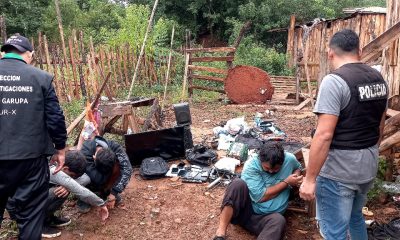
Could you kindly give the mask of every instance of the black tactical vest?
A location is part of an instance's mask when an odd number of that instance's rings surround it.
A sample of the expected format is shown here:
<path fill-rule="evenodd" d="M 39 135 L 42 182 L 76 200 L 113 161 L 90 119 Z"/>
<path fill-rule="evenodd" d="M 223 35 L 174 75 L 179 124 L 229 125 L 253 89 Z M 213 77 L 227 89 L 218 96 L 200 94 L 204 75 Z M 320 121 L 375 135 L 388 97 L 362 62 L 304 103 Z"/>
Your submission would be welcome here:
<path fill-rule="evenodd" d="M 16 59 L 3 59 L 0 60 L 0 160 L 7 160 L 36 158 L 47 153 L 49 144 L 51 144 L 45 121 L 44 104 L 44 99 L 52 83 L 52 76 L 43 71 L 25 63 L 24 61 Z"/>
<path fill-rule="evenodd" d="M 333 140 L 331 144 L 331 149 L 340 149 L 357 150 L 367 148 L 373 146 L 378 143 L 380 134 L 379 127 L 382 116 L 386 108 L 388 95 L 388 88 L 381 74 L 376 70 L 362 63 L 353 63 L 344 65 L 332 73 L 339 76 L 346 82 L 350 89 L 351 93 L 351 97 L 349 103 L 340 113 L 339 119 L 335 130 Z"/>

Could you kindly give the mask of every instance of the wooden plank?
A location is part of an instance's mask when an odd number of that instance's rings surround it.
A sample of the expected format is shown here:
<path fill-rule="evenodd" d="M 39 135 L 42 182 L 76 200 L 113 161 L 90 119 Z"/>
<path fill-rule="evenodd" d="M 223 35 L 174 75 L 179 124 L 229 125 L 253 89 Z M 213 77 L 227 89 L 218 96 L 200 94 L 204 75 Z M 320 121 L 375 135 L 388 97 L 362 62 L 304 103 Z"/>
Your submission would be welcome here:
<path fill-rule="evenodd" d="M 126 45 L 124 46 L 125 50 L 122 54 L 123 54 L 123 66 L 125 81 L 127 87 L 129 85 L 128 72 L 127 64 L 128 62 L 127 53 L 129 50 L 128 46 Z"/>
<path fill-rule="evenodd" d="M 110 74 L 109 72 L 99 91 L 96 95 L 96 96 L 93 102 L 91 103 L 90 108 L 93 109 L 97 104 L 104 89 L 110 78 Z M 87 110 L 85 107 L 85 110 L 69 125 L 67 129 L 67 135 L 72 132 L 72 131 L 86 115 Z"/>
<path fill-rule="evenodd" d="M 69 68 L 68 67 L 68 59 L 67 55 L 66 46 L 64 38 L 64 34 L 63 29 L 61 12 L 59 6 L 59 2 L 58 0 L 54 0 L 56 13 L 60 35 L 61 43 L 63 54 L 63 63 L 65 64 L 65 68 L 68 73 Z M 69 79 L 68 84 L 68 89 L 69 93 L 68 94 L 66 89 L 66 94 L 67 94 L 69 98 L 73 95 L 72 88 L 72 83 Z M 64 71 L 61 66 L 62 74 L 62 81 L 65 82 L 64 74 L 63 71 Z"/>
<path fill-rule="evenodd" d="M 270 76 L 270 78 L 271 80 L 278 79 L 292 80 L 295 81 L 296 77 L 294 76 Z"/>
<path fill-rule="evenodd" d="M 138 133 L 139 131 L 139 129 L 137 121 L 135 117 L 131 114 L 129 115 L 128 116 L 128 124 L 130 128 L 133 133 Z"/>
<path fill-rule="evenodd" d="M 43 66 L 43 49 L 42 36 L 42 32 L 39 32 L 38 37 L 38 48 L 37 55 L 40 68 L 41 69 L 43 70 L 44 69 Z"/>
<path fill-rule="evenodd" d="M 0 16 L 0 43 L 2 44 L 6 42 L 7 38 L 6 27 L 6 22 L 5 17 L 2 13 Z M 1 57 L 1 52 L 0 55 Z"/>
<path fill-rule="evenodd" d="M 320 63 L 315 62 L 311 62 L 306 64 L 311 67 L 317 66 L 320 66 Z M 305 62 L 301 62 L 297 64 L 300 66 L 305 66 Z"/>
<path fill-rule="evenodd" d="M 86 87 L 84 74 L 83 67 L 83 63 L 86 62 L 84 51 L 83 31 L 80 31 L 79 35 L 80 41 L 78 46 L 78 43 L 77 38 L 75 30 L 73 30 L 74 44 L 76 47 L 76 54 L 79 58 L 78 70 L 79 76 L 79 80 L 82 96 L 82 97 L 86 99 L 88 95 L 87 92 Z"/>
<path fill-rule="evenodd" d="M 144 124 L 143 128 L 143 132 L 147 131 L 150 126 L 151 122 L 151 119 L 156 113 L 159 108 L 158 99 L 155 99 L 152 106 L 148 116 L 147 117 Z"/>
<path fill-rule="evenodd" d="M 102 123 L 102 127 L 104 124 L 104 127 L 100 129 L 99 128 L 100 134 L 101 136 L 105 134 L 103 133 L 110 132 L 111 132 L 112 127 L 121 117 L 121 115 L 116 115 L 118 116 L 115 116 L 110 119 L 110 118 L 107 120 L 103 122 Z M 124 134 L 126 133 L 122 133 L 122 135 Z"/>
<path fill-rule="evenodd" d="M 309 97 L 310 97 L 309 99 L 311 102 L 312 107 L 314 107 L 314 103 L 312 98 L 313 98 L 312 94 L 311 83 L 309 71 L 308 64 L 308 59 L 309 45 L 307 40 L 305 43 L 305 49 L 303 53 L 304 57 L 304 59 L 305 67 L 304 65 L 306 76 L 308 89 Z"/>
<path fill-rule="evenodd" d="M 200 86 L 191 86 L 188 88 L 201 90 L 212 91 L 221 93 L 225 93 L 225 91 L 223 90 L 212 88 Z"/>
<path fill-rule="evenodd" d="M 247 21 L 242 27 L 237 38 L 236 39 L 232 47 L 234 47 L 236 50 L 239 47 L 240 43 L 241 42 L 243 38 L 245 33 L 250 29 L 251 25 L 251 21 Z M 227 67 L 230 69 L 234 67 L 233 63 L 233 59 L 232 61 L 227 61 Z M 230 52 L 226 55 L 229 56 L 234 56 L 235 52 Z"/>
<path fill-rule="evenodd" d="M 228 53 L 237 51 L 236 50 L 236 48 L 232 47 L 217 47 L 213 48 L 200 48 L 186 49 L 186 53 L 209 53 L 224 52 Z"/>
<path fill-rule="evenodd" d="M 295 15 L 291 15 L 290 20 L 290 24 L 288 32 L 287 49 L 287 55 L 289 56 L 289 60 L 293 58 L 295 54 L 294 50 L 295 24 L 295 19 L 296 21 Z M 290 69 L 294 65 L 293 61 L 288 61 L 288 65 Z"/>
<path fill-rule="evenodd" d="M 387 47 L 400 37 L 400 21 L 393 26 L 363 48 L 362 51 L 361 61 L 366 63 L 372 61 L 374 56 L 376 56 L 377 52 L 381 51 Z"/>
<path fill-rule="evenodd" d="M 190 54 L 188 53 L 186 53 L 184 74 L 183 82 L 182 87 L 181 102 L 182 100 L 183 102 L 186 97 L 186 91 L 188 76 L 189 66 L 189 62 Z"/>
<path fill-rule="evenodd" d="M 219 82 L 223 82 L 226 80 L 223 78 L 211 76 L 201 75 L 192 75 L 193 80 L 194 79 L 198 79 L 212 81 Z"/>
<path fill-rule="evenodd" d="M 386 115 L 390 117 L 393 117 L 399 114 L 400 112 L 400 111 L 398 111 L 391 109 L 387 109 Z"/>
<path fill-rule="evenodd" d="M 311 99 L 309 98 L 307 99 L 294 108 L 295 111 L 298 111 L 302 109 L 308 104 L 311 102 Z"/>
<path fill-rule="evenodd" d="M 167 71 L 165 76 L 164 91 L 162 103 L 161 109 L 163 109 L 165 104 L 167 91 L 167 86 L 169 81 L 170 71 L 172 57 L 173 45 L 175 30 L 175 26 L 173 25 L 171 36 L 170 49 L 168 59 Z"/>
<path fill-rule="evenodd" d="M 380 153 L 385 151 L 389 149 L 400 142 L 400 131 L 397 131 L 397 132 L 382 141 L 379 147 L 379 151 Z"/>
<path fill-rule="evenodd" d="M 114 86 L 116 88 L 120 87 L 117 76 L 117 72 L 115 64 L 116 64 L 115 58 L 114 49 L 112 48 L 110 48 L 108 52 L 109 52 L 109 56 L 110 60 L 108 60 L 112 62 L 111 67 L 112 68 L 110 68 L 113 74 Z"/>
<path fill-rule="evenodd" d="M 117 66 L 118 74 L 119 82 L 126 86 L 128 86 L 128 83 L 124 81 L 124 78 L 122 73 L 121 62 L 121 54 L 120 47 L 117 47 L 116 50 L 116 54 L 117 62 L 116 60 Z"/>
<path fill-rule="evenodd" d="M 76 99 L 80 99 L 78 84 L 77 76 L 76 71 L 75 59 L 74 55 L 73 40 L 72 38 L 69 38 L 69 42 L 68 40 L 69 46 L 69 50 L 71 62 L 73 76 L 74 84 L 74 95 Z"/>
<path fill-rule="evenodd" d="M 203 71 L 215 73 L 224 74 L 228 74 L 228 70 L 224 69 L 217 68 L 213 67 L 197 66 L 193 65 L 188 65 L 188 69 L 190 70 L 197 71 Z"/>
<path fill-rule="evenodd" d="M 96 55 L 94 47 L 93 42 L 92 36 L 90 36 L 89 41 L 89 45 L 91 60 L 91 64 L 89 64 L 89 68 L 91 65 L 91 69 L 94 76 L 94 78 L 92 78 L 92 87 L 94 92 L 97 92 L 98 86 L 98 79 L 99 79 L 96 75 L 97 64 L 96 59 Z"/>
<path fill-rule="evenodd" d="M 224 56 L 220 57 L 192 57 L 191 60 L 193 62 L 215 62 L 222 61 L 220 62 L 227 61 L 234 61 L 234 56 Z"/>
<path fill-rule="evenodd" d="M 49 72 L 51 71 L 51 64 L 49 52 L 47 39 L 46 35 L 43 35 L 44 48 L 45 52 L 46 62 L 46 71 Z"/>
<path fill-rule="evenodd" d="M 399 130 L 400 126 L 400 114 L 398 114 L 396 115 L 391 117 L 385 121 L 385 124 L 383 133 L 383 137 L 385 138 L 395 133 L 395 132 Z"/>

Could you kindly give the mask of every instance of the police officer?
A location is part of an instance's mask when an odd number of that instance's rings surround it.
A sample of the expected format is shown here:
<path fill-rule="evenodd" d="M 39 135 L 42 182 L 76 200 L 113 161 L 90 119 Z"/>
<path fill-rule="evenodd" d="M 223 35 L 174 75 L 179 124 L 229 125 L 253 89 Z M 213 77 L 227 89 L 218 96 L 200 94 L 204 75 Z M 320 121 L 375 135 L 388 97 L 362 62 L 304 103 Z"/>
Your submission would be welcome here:
<path fill-rule="evenodd" d="M 5 53 L 0 62 L 0 225 L 3 218 L 4 211 L 8 198 L 12 198 L 14 204 L 13 209 L 16 211 L 12 214 L 16 219 L 19 230 L 19 239 L 27 239 L 32 240 L 41 239 L 42 228 L 45 214 L 46 200 L 48 195 L 49 173 L 48 162 L 46 156 L 51 154 L 53 149 L 52 161 L 56 163 L 58 172 L 64 164 L 66 142 L 67 136 L 64 116 L 52 84 L 53 77 L 49 74 L 30 65 L 33 53 L 33 48 L 28 39 L 22 36 L 17 35 L 9 38 L 0 50 Z"/>
<path fill-rule="evenodd" d="M 352 240 L 361 240 L 368 239 L 362 208 L 366 202 L 367 194 L 372 185 L 377 172 L 379 151 L 378 147 L 381 139 L 385 120 L 388 92 L 387 86 L 381 74 L 367 65 L 360 62 L 360 44 L 358 35 L 352 30 L 345 29 L 336 33 L 330 41 L 328 55 L 333 72 L 325 77 L 322 81 L 314 111 L 318 116 L 317 128 L 311 144 L 309 159 L 306 176 L 300 188 L 300 196 L 307 201 L 316 198 L 317 208 L 317 218 L 321 235 L 328 240 L 347 240 L 349 233 Z"/>

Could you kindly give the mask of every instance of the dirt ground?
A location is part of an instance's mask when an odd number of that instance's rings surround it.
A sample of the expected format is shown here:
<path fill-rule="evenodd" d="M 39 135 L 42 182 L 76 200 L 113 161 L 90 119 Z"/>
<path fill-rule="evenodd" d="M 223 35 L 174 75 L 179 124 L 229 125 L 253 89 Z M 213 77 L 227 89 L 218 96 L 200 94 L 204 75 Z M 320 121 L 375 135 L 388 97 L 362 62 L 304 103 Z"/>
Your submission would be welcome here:
<path fill-rule="evenodd" d="M 140 179 L 136 168 L 134 175 L 123 196 L 124 200 L 124 206 L 112 210 L 110 216 L 105 225 L 101 224 L 95 210 L 85 214 L 78 213 L 75 207 L 70 207 L 64 210 L 64 214 L 74 219 L 73 223 L 64 230 L 60 239 L 150 239 L 212 239 L 215 233 L 220 211 L 220 205 L 224 192 L 224 188 L 216 188 L 209 192 L 206 191 L 206 184 L 195 184 L 176 182 L 166 179 L 145 181 Z M 219 103 L 213 104 L 195 104 L 191 106 L 193 139 L 195 143 L 212 138 L 212 128 L 216 126 L 222 121 L 226 121 L 235 117 L 246 116 L 247 123 L 251 123 L 256 112 L 264 112 L 271 107 L 267 105 L 223 105 Z M 279 106 L 274 116 L 279 127 L 287 133 L 289 139 L 308 143 L 310 133 L 314 120 L 313 115 L 308 111 L 293 113 L 289 107 Z M 319 239 L 314 222 L 304 214 L 294 213 L 287 213 L 288 225 L 287 239 Z M 240 227 L 231 225 L 228 230 L 229 239 L 251 240 L 256 238 Z M 167 109 L 165 116 L 165 122 L 172 127 L 175 120 L 173 109 Z"/>
<path fill-rule="evenodd" d="M 146 181 L 137 176 L 139 170 L 135 169 L 134 175 L 123 195 L 123 205 L 110 211 L 110 218 L 103 225 L 95 209 L 86 214 L 79 214 L 71 201 L 63 210 L 63 214 L 72 218 L 72 224 L 63 230 L 60 240 L 83 239 L 133 239 L 148 240 L 153 239 L 157 240 L 178 239 L 212 239 L 218 223 L 220 205 L 224 192 L 224 188 L 218 188 L 206 193 L 206 184 L 195 184 L 175 182 L 168 178 L 164 179 Z M 195 143 L 200 142 L 204 139 L 212 139 L 212 128 L 222 121 L 226 121 L 234 117 L 245 116 L 248 123 L 252 122 L 255 113 L 271 109 L 269 105 L 223 105 L 219 103 L 212 104 L 195 104 L 191 106 L 191 111 L 193 123 L 192 128 Z M 310 141 L 310 132 L 315 122 L 314 116 L 310 112 L 310 108 L 295 113 L 289 106 L 278 106 L 274 116 L 279 127 L 287 133 L 289 139 L 306 143 Z M 299 213 L 287 212 L 286 217 L 288 222 L 287 227 L 286 239 L 292 240 L 321 239 L 315 226 L 315 222 L 306 215 Z M 388 220 L 400 214 L 392 205 L 370 207 L 379 219 Z M 228 240 L 253 240 L 257 238 L 240 227 L 231 225 L 228 229 Z M 172 109 L 167 109 L 165 120 L 168 125 L 173 125 L 174 117 Z"/>

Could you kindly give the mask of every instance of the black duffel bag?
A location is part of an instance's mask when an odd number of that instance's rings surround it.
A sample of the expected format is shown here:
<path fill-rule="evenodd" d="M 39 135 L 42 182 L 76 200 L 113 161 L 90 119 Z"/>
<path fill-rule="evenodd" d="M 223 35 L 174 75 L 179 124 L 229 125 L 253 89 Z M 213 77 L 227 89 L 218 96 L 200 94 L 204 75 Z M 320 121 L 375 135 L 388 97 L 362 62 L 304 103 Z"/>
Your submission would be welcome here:
<path fill-rule="evenodd" d="M 195 145 L 192 149 L 188 149 L 186 152 L 186 158 L 189 162 L 189 163 L 193 165 L 208 166 L 216 162 L 217 158 L 217 153 L 214 151 L 203 145 Z"/>
<path fill-rule="evenodd" d="M 160 157 L 150 157 L 152 158 L 148 158 L 144 159 L 141 165 L 139 170 L 140 176 L 144 179 L 157 179 L 165 177 L 165 175 L 168 171 L 169 169 L 168 165 L 164 159 Z"/>

